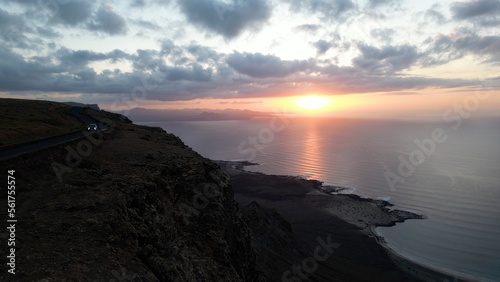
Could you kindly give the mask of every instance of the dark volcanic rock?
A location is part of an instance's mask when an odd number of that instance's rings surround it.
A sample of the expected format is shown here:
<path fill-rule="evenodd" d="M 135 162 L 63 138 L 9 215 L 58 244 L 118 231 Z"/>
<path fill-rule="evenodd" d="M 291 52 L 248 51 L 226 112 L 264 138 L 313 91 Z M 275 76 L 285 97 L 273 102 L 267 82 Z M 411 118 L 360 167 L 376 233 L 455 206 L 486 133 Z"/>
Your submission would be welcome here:
<path fill-rule="evenodd" d="M 242 209 L 245 220 L 249 226 L 252 240 L 252 245 L 256 252 L 257 258 L 257 267 L 263 274 L 267 281 L 280 281 L 282 277 L 283 272 L 289 269 L 291 264 L 295 261 L 299 261 L 303 256 L 297 243 L 294 236 L 291 225 L 278 213 L 274 210 L 263 207 L 254 201 L 249 204 Z"/>

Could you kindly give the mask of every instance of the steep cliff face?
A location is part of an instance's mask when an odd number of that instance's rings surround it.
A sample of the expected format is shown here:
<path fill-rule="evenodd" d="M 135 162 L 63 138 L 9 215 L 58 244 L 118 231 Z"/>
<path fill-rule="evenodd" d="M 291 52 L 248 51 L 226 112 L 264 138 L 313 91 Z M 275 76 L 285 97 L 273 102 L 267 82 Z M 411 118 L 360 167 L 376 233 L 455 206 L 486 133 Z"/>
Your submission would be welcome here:
<path fill-rule="evenodd" d="M 298 244 L 293 233 L 291 225 L 278 213 L 274 210 L 263 207 L 254 201 L 241 209 L 244 215 L 245 221 L 249 225 L 252 240 L 252 244 L 257 256 L 257 268 L 261 270 L 267 281 L 281 281 L 284 272 L 290 269 L 293 264 L 302 261 L 307 255 L 303 248 Z"/>
<path fill-rule="evenodd" d="M 15 277 L 4 272 L 0 274 L 0 281 L 41 281 L 116 281 L 256 281 L 262 278 L 256 268 L 255 259 L 248 228 L 236 203 L 227 177 L 216 164 L 204 158 L 183 144 L 178 138 L 159 129 L 133 125 L 116 115 L 103 112 L 90 111 L 98 119 L 107 120 L 108 128 L 107 132 L 95 134 L 68 146 L 61 146 L 10 160 L 1 165 L 16 170 L 18 193 L 17 214 L 20 223 L 17 232 L 17 273 Z"/>

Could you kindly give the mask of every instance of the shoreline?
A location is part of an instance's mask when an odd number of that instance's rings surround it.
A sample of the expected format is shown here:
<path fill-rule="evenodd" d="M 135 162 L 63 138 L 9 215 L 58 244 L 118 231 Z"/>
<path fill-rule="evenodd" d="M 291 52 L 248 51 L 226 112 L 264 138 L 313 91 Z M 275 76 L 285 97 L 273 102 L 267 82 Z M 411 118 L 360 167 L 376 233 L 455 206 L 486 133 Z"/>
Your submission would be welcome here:
<path fill-rule="evenodd" d="M 347 190 L 351 191 L 353 188 L 330 185 L 325 185 L 321 180 L 303 178 L 299 176 L 283 175 L 269 175 L 264 173 L 248 171 L 243 168 L 250 166 L 258 165 L 259 164 L 246 161 L 230 161 L 214 160 L 217 164 L 226 166 L 226 171 L 230 169 L 244 173 L 256 175 L 264 175 L 272 177 L 283 177 L 311 183 L 312 191 L 308 191 L 305 195 L 318 195 L 350 198 L 353 202 L 368 203 L 374 205 L 388 217 L 381 218 L 368 218 L 364 225 L 345 220 L 348 222 L 360 226 L 368 232 L 371 226 L 380 227 L 388 227 L 396 225 L 396 223 L 401 223 L 409 219 L 427 219 L 426 215 L 398 209 L 391 209 L 395 206 L 391 202 L 381 199 L 366 198 L 352 193 L 340 193 Z M 332 209 L 329 206 L 325 209 Z M 337 207 L 337 209 L 341 209 L 342 207 Z M 356 215 L 359 217 L 359 211 Z"/>
<path fill-rule="evenodd" d="M 473 281 L 473 278 L 453 274 L 445 270 L 428 266 L 405 257 L 390 247 L 383 237 L 377 234 L 376 227 L 388 227 L 396 225 L 396 223 L 403 222 L 409 219 L 427 219 L 425 215 L 403 210 L 391 209 L 394 205 L 388 201 L 380 199 L 365 198 L 354 194 L 344 194 L 338 193 L 351 188 L 328 185 L 323 185 L 322 181 L 286 175 L 268 175 L 263 173 L 244 170 L 246 166 L 258 165 L 259 164 L 246 161 L 229 161 L 213 160 L 226 172 L 231 176 L 245 175 L 252 176 L 256 178 L 262 177 L 287 179 L 299 183 L 308 183 L 310 188 L 306 193 L 300 194 L 296 191 L 291 194 L 287 191 L 288 196 L 298 197 L 309 198 L 315 207 L 325 211 L 341 220 L 358 228 L 361 233 L 368 237 L 373 238 L 377 245 L 383 248 L 385 252 L 390 258 L 396 267 L 400 270 L 419 280 L 426 281 Z M 268 193 L 262 190 L 255 191 L 245 191 L 242 193 L 250 193 L 253 197 L 260 198 L 259 196 L 265 197 L 269 197 Z M 283 199 L 279 195 L 274 195 L 272 201 L 278 201 Z M 235 196 L 240 193 L 235 190 Z"/>
<path fill-rule="evenodd" d="M 377 243 L 383 247 L 394 262 L 399 268 L 405 271 L 412 273 L 420 279 L 427 281 L 429 280 L 434 281 L 464 282 L 470 282 L 477 281 L 477 278 L 460 275 L 455 274 L 450 271 L 427 265 L 424 264 L 409 258 L 399 253 L 394 249 L 390 247 L 383 236 L 378 235 L 375 229 L 381 226 L 373 226 L 369 229 L 371 234 L 377 241 Z"/>

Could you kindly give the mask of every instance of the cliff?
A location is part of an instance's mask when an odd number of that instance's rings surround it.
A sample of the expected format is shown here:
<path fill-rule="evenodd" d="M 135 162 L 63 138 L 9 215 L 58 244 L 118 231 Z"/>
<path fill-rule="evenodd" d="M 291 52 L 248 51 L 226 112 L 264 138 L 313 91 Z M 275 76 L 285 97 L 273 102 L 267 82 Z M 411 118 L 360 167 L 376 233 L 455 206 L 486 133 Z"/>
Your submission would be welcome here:
<path fill-rule="evenodd" d="M 6 208 L 0 209 L 0 217 L 4 223 L 0 236 L 5 245 L 1 254 L 16 274 L 0 271 L 0 281 L 277 281 L 281 280 L 336 281 L 415 281 L 415 273 L 424 280 L 443 280 L 449 277 L 422 268 L 388 254 L 368 230 L 371 226 L 386 225 L 420 216 L 407 212 L 387 209 L 388 202 L 365 199 L 352 195 L 330 195 L 318 181 L 286 176 L 276 176 L 243 171 L 248 162 L 237 163 L 220 161 L 216 163 L 200 156 L 175 136 L 161 129 L 135 125 L 126 117 L 85 107 L 83 112 L 94 118 L 104 131 L 90 132 L 82 139 L 0 162 L 4 177 L 11 169 L 15 182 L 14 218 Z M 46 105 L 31 100 L 32 106 L 24 107 L 26 113 Z M 64 115 L 69 108 L 57 107 L 56 115 Z M 0 196 L 5 204 L 8 195 L 5 190 Z M 17 219 L 12 229 L 6 219 Z M 14 252 L 6 246 L 14 240 Z"/>
<path fill-rule="evenodd" d="M 182 143 L 180 139 L 160 129 L 134 125 L 125 118 L 115 114 L 87 109 L 87 113 L 106 124 L 108 129 L 78 141 L 5 161 L 1 164 L 1 168 L 15 170 L 16 188 L 16 275 L 0 272 L 0 281 L 256 281 L 262 278 L 256 269 L 255 254 L 252 248 L 249 229 L 235 200 L 227 176 L 211 161 L 202 157 Z M 6 209 L 2 209 L 0 217 L 6 219 Z"/>
<path fill-rule="evenodd" d="M 99 104 L 87 104 L 75 102 L 65 102 L 62 104 L 65 104 L 72 107 L 76 107 L 81 108 L 88 107 L 95 110 L 99 111 L 100 109 L 98 105 Z"/>

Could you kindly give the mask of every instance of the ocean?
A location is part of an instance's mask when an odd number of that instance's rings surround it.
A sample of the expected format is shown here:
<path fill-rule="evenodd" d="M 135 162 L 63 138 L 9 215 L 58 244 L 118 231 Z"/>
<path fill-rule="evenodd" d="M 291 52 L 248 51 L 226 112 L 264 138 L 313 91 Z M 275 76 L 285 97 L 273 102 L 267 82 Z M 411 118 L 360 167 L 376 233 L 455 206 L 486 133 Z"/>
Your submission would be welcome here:
<path fill-rule="evenodd" d="M 392 227 L 378 227 L 377 231 L 394 251 L 415 262 L 460 276 L 467 276 L 479 281 L 500 281 L 500 169 L 500 119 L 467 120 L 450 122 L 370 120 L 319 118 L 289 118 L 284 117 L 229 121 L 152 122 L 142 124 L 160 127 L 180 137 L 186 144 L 205 157 L 216 160 L 248 160 L 260 164 L 246 169 L 270 174 L 293 175 L 320 180 L 327 184 L 348 187 L 350 192 L 365 197 L 389 200 L 398 208 L 425 214 L 428 218 L 424 220 L 410 220 Z"/>

